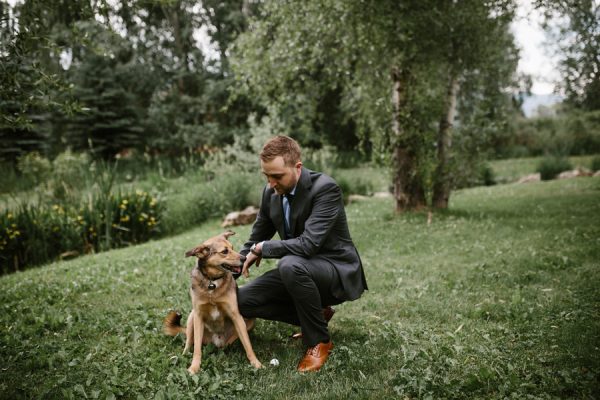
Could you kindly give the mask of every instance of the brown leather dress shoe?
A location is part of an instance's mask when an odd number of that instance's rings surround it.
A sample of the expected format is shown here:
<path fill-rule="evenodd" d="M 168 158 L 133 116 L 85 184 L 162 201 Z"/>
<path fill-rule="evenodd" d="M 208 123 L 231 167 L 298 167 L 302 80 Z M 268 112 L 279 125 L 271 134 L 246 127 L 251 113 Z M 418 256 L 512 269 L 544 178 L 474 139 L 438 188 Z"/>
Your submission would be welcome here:
<path fill-rule="evenodd" d="M 329 322 L 335 313 L 335 309 L 330 306 L 327 306 L 322 310 L 324 318 L 326 322 Z M 301 339 L 303 336 L 301 332 L 295 332 L 297 333 L 293 333 L 291 337 L 294 339 Z"/>
<path fill-rule="evenodd" d="M 297 371 L 301 372 L 306 372 L 317 371 L 324 365 L 328 358 L 329 354 L 333 348 L 333 343 L 330 341 L 326 343 L 320 343 L 313 347 L 308 348 L 304 356 L 298 365 Z"/>

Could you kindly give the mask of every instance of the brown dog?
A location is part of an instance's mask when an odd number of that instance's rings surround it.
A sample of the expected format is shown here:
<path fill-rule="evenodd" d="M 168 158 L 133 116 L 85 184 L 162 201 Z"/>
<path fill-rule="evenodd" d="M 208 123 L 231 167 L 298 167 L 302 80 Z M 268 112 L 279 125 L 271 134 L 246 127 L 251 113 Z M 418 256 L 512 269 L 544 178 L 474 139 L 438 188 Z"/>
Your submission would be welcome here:
<path fill-rule="evenodd" d="M 252 348 L 247 330 L 251 329 L 253 325 L 253 320 L 249 320 L 247 325 L 237 307 L 237 286 L 232 274 L 241 272 L 245 257 L 234 251 L 232 245 L 227 239 L 235 233 L 229 231 L 209 239 L 186 253 L 186 257 L 193 256 L 197 257 L 196 267 L 192 270 L 190 295 L 192 300 L 192 309 L 187 320 L 187 328 L 180 325 L 181 315 L 173 311 L 167 315 L 164 321 L 164 331 L 167 335 L 174 336 L 181 332 L 186 335 L 184 354 L 194 345 L 192 364 L 187 370 L 192 374 L 197 373 L 200 368 L 201 360 L 201 345 L 211 343 L 218 347 L 223 347 L 233 342 L 239 337 L 251 364 L 256 368 L 262 367 Z"/>

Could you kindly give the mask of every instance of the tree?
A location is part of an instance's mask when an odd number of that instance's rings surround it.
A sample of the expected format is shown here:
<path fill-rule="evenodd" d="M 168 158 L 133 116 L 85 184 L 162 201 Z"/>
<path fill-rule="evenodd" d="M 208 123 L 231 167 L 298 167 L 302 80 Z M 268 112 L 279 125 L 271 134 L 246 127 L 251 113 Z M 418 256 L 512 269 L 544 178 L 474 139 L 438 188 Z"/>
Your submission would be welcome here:
<path fill-rule="evenodd" d="M 49 155 L 68 145 L 80 149 L 88 149 L 88 138 L 101 155 L 109 157 L 124 147 L 153 148 L 162 154 L 207 146 L 220 146 L 233 140 L 233 134 L 247 128 L 248 115 L 254 108 L 251 98 L 230 95 L 232 76 L 229 70 L 227 46 L 245 27 L 245 15 L 253 12 L 258 6 L 242 0 L 212 1 L 199 2 L 190 0 L 152 2 L 137 0 L 118 2 L 97 1 L 89 2 L 27 0 L 12 7 L 0 2 L 0 56 L 2 60 L 0 67 L 0 156 L 13 159 L 22 152 L 38 150 Z M 200 30 L 209 34 L 218 53 L 216 58 L 207 58 L 197 40 Z"/>
<path fill-rule="evenodd" d="M 242 90 L 256 95 L 267 108 L 281 111 L 292 105 L 297 109 L 303 105 L 310 111 L 327 90 L 338 88 L 342 91 L 342 106 L 345 111 L 356 118 L 359 135 L 366 140 L 371 140 L 392 164 L 395 207 L 398 212 L 425 207 L 431 150 L 432 115 L 444 115 L 446 123 L 455 102 L 444 102 L 445 87 L 451 87 L 449 99 L 456 97 L 456 81 L 463 68 L 459 59 L 473 50 L 458 41 L 471 39 L 459 31 L 451 41 L 444 38 L 449 35 L 448 27 L 454 29 L 471 21 L 466 17 L 457 22 L 450 20 L 456 13 L 443 23 L 445 9 L 436 1 L 371 1 L 313 0 L 301 2 L 265 2 L 261 16 L 252 20 L 249 30 L 239 38 L 233 60 Z M 487 18 L 492 18 L 496 9 L 490 5 L 485 7 Z M 447 137 L 447 126 L 440 136 Z M 289 123 L 291 132 L 296 127 Z M 472 23 L 481 23 L 481 18 Z"/>
<path fill-rule="evenodd" d="M 562 87 L 567 95 L 569 103 L 584 110 L 600 110 L 600 2 L 593 0 L 536 0 L 536 6 L 545 11 L 545 25 L 552 40 L 557 46 L 560 59 L 559 66 L 563 80 Z"/>
<path fill-rule="evenodd" d="M 437 164 L 434 175 L 432 206 L 436 208 L 447 208 L 452 184 L 450 155 L 452 143 L 452 130 L 457 114 L 458 96 L 461 82 L 469 71 L 476 71 L 485 76 L 495 75 L 498 85 L 495 90 L 500 91 L 508 85 L 507 78 L 511 78 L 516 67 L 516 50 L 513 44 L 513 39 L 509 32 L 509 26 L 514 14 L 514 4 L 501 0 L 483 2 L 477 1 L 445 2 L 439 10 L 440 29 L 435 33 L 440 35 L 436 41 L 440 45 L 442 70 L 446 77 L 446 81 L 443 107 L 439 124 L 437 142 Z M 497 73 L 504 70 L 504 74 Z"/>
<path fill-rule="evenodd" d="M 69 86 L 61 77 L 62 68 L 59 63 L 62 44 L 61 31 L 66 25 L 88 17 L 91 13 L 91 8 L 68 2 L 53 2 L 47 4 L 29 0 L 12 6 L 4 2 L 0 4 L 0 158 L 13 160 L 24 151 L 45 150 L 50 136 L 47 126 L 50 112 L 58 112 L 65 115 L 69 115 L 78 110 L 78 106 L 69 95 Z"/>

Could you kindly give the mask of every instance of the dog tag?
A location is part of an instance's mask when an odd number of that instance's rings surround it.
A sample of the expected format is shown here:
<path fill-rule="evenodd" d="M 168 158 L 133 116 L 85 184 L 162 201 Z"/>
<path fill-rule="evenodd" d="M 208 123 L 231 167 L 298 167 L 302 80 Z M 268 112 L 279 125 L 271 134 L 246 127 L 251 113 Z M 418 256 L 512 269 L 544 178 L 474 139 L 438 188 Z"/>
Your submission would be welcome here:
<path fill-rule="evenodd" d="M 212 282 L 210 282 L 208 286 L 208 290 L 212 290 L 216 289 L 216 285 Z"/>

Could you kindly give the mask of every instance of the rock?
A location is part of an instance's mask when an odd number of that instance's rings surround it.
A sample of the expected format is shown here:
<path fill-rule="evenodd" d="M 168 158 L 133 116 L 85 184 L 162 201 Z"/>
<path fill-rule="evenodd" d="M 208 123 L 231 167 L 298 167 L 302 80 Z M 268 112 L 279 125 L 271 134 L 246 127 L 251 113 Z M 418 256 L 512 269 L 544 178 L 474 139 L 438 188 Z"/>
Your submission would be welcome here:
<path fill-rule="evenodd" d="M 534 174 L 526 175 L 518 180 L 517 183 L 527 183 L 541 181 L 541 175 L 540 173 L 536 173 Z"/>
<path fill-rule="evenodd" d="M 363 201 L 369 199 L 369 197 L 367 196 L 355 194 L 352 194 L 348 196 L 348 204 L 354 203 L 359 201 Z"/>
<path fill-rule="evenodd" d="M 575 169 L 574 170 L 561 172 L 557 177 L 557 179 L 568 179 L 577 177 L 592 176 L 592 172 L 584 168 L 579 167 Z"/>
<path fill-rule="evenodd" d="M 224 228 L 230 226 L 245 225 L 253 223 L 256 219 L 259 209 L 253 206 L 249 206 L 244 209 L 245 210 L 232 212 L 226 215 L 221 226 Z"/>
<path fill-rule="evenodd" d="M 388 192 L 375 192 L 373 195 L 373 197 L 378 198 L 387 198 L 392 197 L 392 194 Z"/>

